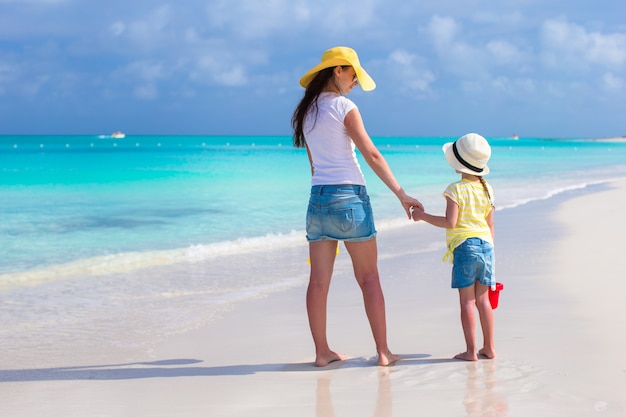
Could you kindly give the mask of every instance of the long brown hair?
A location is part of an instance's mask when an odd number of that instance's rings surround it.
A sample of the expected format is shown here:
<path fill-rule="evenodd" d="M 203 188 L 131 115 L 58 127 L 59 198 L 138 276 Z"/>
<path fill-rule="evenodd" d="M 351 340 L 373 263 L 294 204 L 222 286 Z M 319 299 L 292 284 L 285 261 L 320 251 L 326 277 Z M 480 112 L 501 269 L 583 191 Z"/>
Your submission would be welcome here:
<path fill-rule="evenodd" d="M 486 180 L 481 176 L 478 177 L 486 193 L 490 203 L 491 207 L 495 208 L 494 204 L 488 188 Z"/>
<path fill-rule="evenodd" d="M 317 103 L 318 97 L 324 90 L 329 81 L 333 78 L 334 67 L 330 67 L 319 71 L 307 87 L 301 100 L 295 110 L 291 120 L 291 124 L 293 129 L 293 146 L 297 148 L 302 148 L 306 146 L 306 142 L 304 132 L 304 119 L 313 105 L 316 116 L 318 110 Z M 350 66 L 342 66 L 344 69 Z"/>

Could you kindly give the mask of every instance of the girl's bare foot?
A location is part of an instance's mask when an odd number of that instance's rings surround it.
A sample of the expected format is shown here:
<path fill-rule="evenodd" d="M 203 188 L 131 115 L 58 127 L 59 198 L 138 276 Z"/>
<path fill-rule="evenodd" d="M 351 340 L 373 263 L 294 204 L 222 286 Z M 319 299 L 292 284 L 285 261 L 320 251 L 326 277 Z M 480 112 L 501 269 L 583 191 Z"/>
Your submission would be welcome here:
<path fill-rule="evenodd" d="M 476 353 L 472 352 L 467 352 L 467 351 L 458 354 L 454 356 L 454 359 L 457 359 L 467 361 L 477 361 L 478 359 Z"/>
<path fill-rule="evenodd" d="M 378 363 L 377 361 L 378 366 L 388 366 L 393 364 L 399 360 L 400 359 L 399 355 L 392 354 L 388 349 L 386 352 L 380 352 L 378 358 Z"/>
<path fill-rule="evenodd" d="M 338 354 L 332 351 L 331 351 L 326 354 L 320 355 L 317 356 L 315 362 L 315 366 L 322 367 L 326 366 L 333 362 L 340 361 L 348 359 L 348 356 L 343 354 Z"/>
<path fill-rule="evenodd" d="M 484 348 L 483 348 L 479 350 L 479 356 L 483 357 L 487 359 L 494 359 L 496 356 L 495 351 L 490 349 Z"/>

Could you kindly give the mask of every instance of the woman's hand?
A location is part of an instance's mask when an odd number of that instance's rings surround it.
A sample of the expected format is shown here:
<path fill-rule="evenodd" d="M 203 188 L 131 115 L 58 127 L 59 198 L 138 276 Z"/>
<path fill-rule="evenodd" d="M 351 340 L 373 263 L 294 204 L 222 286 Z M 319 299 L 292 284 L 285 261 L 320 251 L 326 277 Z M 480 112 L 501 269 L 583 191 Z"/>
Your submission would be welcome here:
<path fill-rule="evenodd" d="M 408 195 L 402 189 L 398 196 L 398 197 L 409 219 L 412 219 L 412 210 L 418 209 L 423 211 L 424 209 L 423 205 L 416 199 Z"/>

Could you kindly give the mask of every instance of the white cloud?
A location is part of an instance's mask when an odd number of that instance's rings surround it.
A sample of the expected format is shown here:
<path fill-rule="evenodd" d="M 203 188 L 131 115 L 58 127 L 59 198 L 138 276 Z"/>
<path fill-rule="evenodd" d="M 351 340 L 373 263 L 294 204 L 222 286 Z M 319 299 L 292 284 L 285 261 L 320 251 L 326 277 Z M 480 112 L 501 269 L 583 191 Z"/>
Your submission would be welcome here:
<path fill-rule="evenodd" d="M 432 38 L 436 47 L 442 52 L 444 51 L 446 47 L 453 43 L 458 32 L 459 28 L 455 20 L 449 17 L 441 17 L 436 15 L 431 18 L 426 30 L 427 32 Z"/>
<path fill-rule="evenodd" d="M 149 50 L 165 50 L 177 37 L 172 9 L 169 5 L 163 5 L 147 13 L 144 17 L 127 22 L 119 20 L 111 24 L 108 29 L 111 34 L 115 37 L 122 37 L 128 41 L 141 52 Z"/>
<path fill-rule="evenodd" d="M 110 33 L 115 37 L 121 36 L 125 31 L 126 30 L 126 26 L 123 22 L 119 21 L 117 21 L 110 25 L 109 28 Z"/>
<path fill-rule="evenodd" d="M 72 0 L 0 0 L 0 4 L 4 3 L 7 4 L 19 4 L 40 5 L 53 5 L 71 3 Z"/>
<path fill-rule="evenodd" d="M 621 77 L 615 75 L 611 73 L 607 73 L 602 77 L 602 81 L 604 89 L 611 92 L 621 92 L 626 86 L 625 80 Z"/>
<path fill-rule="evenodd" d="M 341 33 L 350 30 L 368 30 L 376 17 L 376 0 L 344 0 L 340 1 L 326 0 L 325 5 L 315 8 L 316 13 L 310 21 L 314 24 L 320 24 L 325 30 L 335 33 Z M 385 7 L 384 1 L 381 7 Z"/>
<path fill-rule="evenodd" d="M 417 90 L 422 92 L 426 92 L 430 90 L 430 85 L 434 82 L 436 78 L 431 71 L 425 68 L 421 58 L 404 50 L 395 50 L 390 54 L 387 67 L 390 68 L 395 78 L 399 78 L 402 82 L 402 87 L 407 87 L 412 90 Z"/>
<path fill-rule="evenodd" d="M 0 64 L 0 83 L 5 83 L 9 82 L 14 79 L 14 78 L 18 73 L 18 68 L 14 66 L 5 64 Z"/>
<path fill-rule="evenodd" d="M 498 76 L 493 79 L 488 87 L 494 91 L 509 97 L 516 98 L 520 97 L 520 96 L 537 92 L 537 86 L 535 80 L 528 78 L 511 78 L 504 76 Z"/>
<path fill-rule="evenodd" d="M 51 78 L 47 76 L 38 76 L 31 79 L 26 80 L 22 80 L 16 87 L 20 95 L 33 97 L 37 95 L 44 84 L 45 85 Z"/>
<path fill-rule="evenodd" d="M 312 12 L 311 14 L 311 9 L 301 2 L 297 2 L 299 3 L 294 4 L 294 12 L 293 14 L 295 21 L 307 21 L 310 19 Z"/>
<path fill-rule="evenodd" d="M 479 47 L 476 47 L 464 41 L 461 35 L 463 29 L 454 19 L 447 17 L 434 16 L 430 21 L 427 27 L 426 31 L 431 37 L 433 41 L 438 60 L 437 60 L 442 69 L 463 79 L 470 78 L 474 79 L 484 77 L 487 73 L 486 68 L 489 64 L 484 50 Z"/>
<path fill-rule="evenodd" d="M 144 84 L 133 89 L 133 95 L 137 98 L 143 100 L 155 100 L 159 96 L 157 88 L 154 84 Z"/>
<path fill-rule="evenodd" d="M 44 85 L 48 84 L 51 80 L 51 76 L 47 74 L 37 75 L 29 74 L 25 65 L 13 64 L 0 64 L 0 87 L 3 91 L 4 95 L 13 95 L 29 98 L 37 96 Z"/>
<path fill-rule="evenodd" d="M 218 29 L 230 33 L 239 38 L 252 39 L 265 38 L 280 31 L 284 27 L 296 24 L 298 20 L 307 19 L 311 12 L 305 2 L 294 2 L 287 0 L 267 0 L 262 2 L 257 0 L 220 0 L 209 2 L 206 7 L 206 11 L 209 23 L 212 29 Z"/>
<path fill-rule="evenodd" d="M 502 65 L 518 65 L 524 63 L 526 60 L 525 54 L 519 50 L 517 46 L 507 41 L 496 40 L 487 42 L 486 47 L 493 59 L 495 63 Z"/>
<path fill-rule="evenodd" d="M 110 78 L 103 88 L 101 93 L 106 97 L 114 97 L 122 93 L 123 89 L 133 85 L 132 94 L 135 98 L 143 100 L 153 100 L 159 97 L 157 83 L 165 81 L 171 74 L 171 70 L 167 69 L 163 63 L 155 61 L 142 60 L 132 62 L 123 68 L 112 73 Z"/>
<path fill-rule="evenodd" d="M 208 22 L 211 29 L 226 32 L 240 39 L 265 39 L 273 35 L 282 36 L 292 36 L 304 30 L 313 30 L 317 33 L 344 33 L 348 30 L 356 30 L 360 28 L 366 28 L 376 16 L 375 10 L 377 5 L 386 6 L 379 1 L 373 0 L 343 0 L 339 2 L 332 0 L 319 0 L 315 2 L 304 0 L 215 0 L 209 2 L 206 7 Z"/>
<path fill-rule="evenodd" d="M 14 77 L 16 73 L 16 69 L 12 66 L 0 64 L 0 95 L 5 95 L 7 92 L 5 85 L 9 85 Z"/>
<path fill-rule="evenodd" d="M 145 81 L 154 81 L 160 79 L 166 78 L 166 72 L 162 63 L 149 61 L 136 61 L 127 66 L 125 72 L 138 78 Z"/>
<path fill-rule="evenodd" d="M 245 68 L 241 64 L 237 64 L 231 57 L 222 58 L 212 54 L 206 54 L 206 55 L 198 57 L 195 64 L 196 66 L 190 73 L 189 78 L 193 81 L 203 84 L 215 84 L 229 86 L 242 86 L 247 84 L 247 77 Z"/>
<path fill-rule="evenodd" d="M 543 24 L 541 36 L 543 47 L 544 62 L 549 66 L 562 69 L 572 69 L 576 70 L 587 69 L 591 66 L 596 66 L 618 68 L 623 67 L 626 63 L 626 33 L 603 34 L 598 32 L 590 32 L 583 26 L 559 19 L 560 20 L 548 20 Z"/>
<path fill-rule="evenodd" d="M 247 78 L 245 69 L 241 66 L 237 65 L 225 71 L 213 74 L 213 78 L 220 84 L 228 86 L 242 86 L 247 84 Z"/>
<path fill-rule="evenodd" d="M 518 27 L 523 26 L 527 22 L 527 18 L 519 11 L 508 12 L 504 13 L 488 12 L 481 10 L 471 16 L 472 20 L 482 25 L 487 25 L 501 27 Z"/>
<path fill-rule="evenodd" d="M 0 0 L 0 35 L 7 47 L 0 52 L 0 86 L 3 108 L 11 108 L 11 97 L 33 95 L 40 102 L 67 106 L 66 95 L 96 97 L 133 97 L 153 101 L 149 106 L 164 106 L 163 98 L 181 100 L 176 104 L 184 108 L 186 97 L 218 97 L 228 102 L 229 90 L 244 88 L 253 101 L 281 91 L 286 95 L 300 93 L 296 79 L 315 62 L 324 49 L 335 44 L 354 46 L 379 86 L 378 95 L 393 94 L 399 100 L 411 101 L 416 96 L 442 102 L 466 97 L 465 91 L 478 92 L 487 100 L 513 97 L 520 102 L 550 102 L 551 96 L 589 101 L 579 97 L 593 90 L 615 98 L 626 89 L 626 29 L 616 7 L 607 11 L 595 4 L 574 4 L 561 0 L 545 2 L 517 0 L 513 3 L 465 2 L 450 0 L 417 3 L 398 0 L 279 0 L 190 0 L 182 3 L 136 0 L 131 3 L 113 0 L 104 3 L 69 0 Z M 565 9 L 568 17 L 555 18 Z"/>
<path fill-rule="evenodd" d="M 626 62 L 626 34 L 617 34 L 605 35 L 593 33 L 589 36 L 591 45 L 588 51 L 588 55 L 591 60 L 602 65 L 620 67 L 624 66 Z"/>

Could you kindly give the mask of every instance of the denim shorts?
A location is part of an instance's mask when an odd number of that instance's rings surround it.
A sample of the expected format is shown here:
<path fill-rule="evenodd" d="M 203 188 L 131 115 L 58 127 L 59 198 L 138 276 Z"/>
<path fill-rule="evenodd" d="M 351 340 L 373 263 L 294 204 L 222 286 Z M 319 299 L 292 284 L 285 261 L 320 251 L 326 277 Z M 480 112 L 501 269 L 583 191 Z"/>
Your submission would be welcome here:
<path fill-rule="evenodd" d="M 376 234 L 372 210 L 366 187 L 362 185 L 317 185 L 312 187 L 308 207 L 306 219 L 306 237 L 309 242 L 328 240 L 339 240 L 353 242 L 372 240 Z"/>
<path fill-rule="evenodd" d="M 462 244 L 455 248 L 453 252 L 454 256 L 452 274 L 452 288 L 466 288 L 478 282 L 486 286 L 490 286 L 495 285 L 494 250 L 492 244 L 479 238 L 468 238 Z"/>

